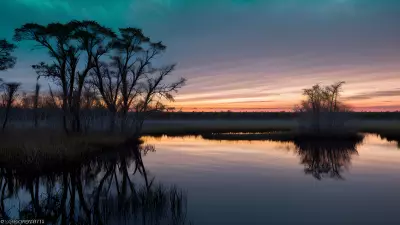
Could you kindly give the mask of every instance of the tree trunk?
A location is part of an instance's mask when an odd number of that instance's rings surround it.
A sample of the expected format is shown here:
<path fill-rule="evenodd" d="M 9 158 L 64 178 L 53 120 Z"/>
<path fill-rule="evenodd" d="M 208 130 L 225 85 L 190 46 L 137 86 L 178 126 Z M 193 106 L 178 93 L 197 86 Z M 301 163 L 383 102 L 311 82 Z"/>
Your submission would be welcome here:
<path fill-rule="evenodd" d="M 116 119 L 116 112 L 113 108 L 111 111 L 110 109 L 110 127 L 109 129 L 110 133 L 113 133 L 114 131 Z"/>
<path fill-rule="evenodd" d="M 81 122 L 80 113 L 79 109 L 76 108 L 74 113 L 73 116 L 73 121 L 72 119 L 73 127 L 73 131 L 79 133 L 81 132 Z"/>
<path fill-rule="evenodd" d="M 63 113 L 63 124 L 64 132 L 65 130 L 66 134 L 69 134 L 68 123 L 67 119 L 68 120 L 67 116 L 68 112 L 67 105 L 67 99 L 65 95 L 64 94 L 63 101 L 62 109 Z"/>
<path fill-rule="evenodd" d="M 34 110 L 34 127 L 37 128 L 38 126 L 38 119 L 37 110 L 37 106 Z"/>
<path fill-rule="evenodd" d="M 63 116 L 63 126 L 64 130 L 66 133 L 67 135 L 69 132 L 67 122 L 67 117 L 64 111 Z"/>
<path fill-rule="evenodd" d="M 122 133 L 126 131 L 126 126 L 124 125 L 126 125 L 128 110 L 125 106 L 122 110 L 121 125 L 121 131 Z"/>
<path fill-rule="evenodd" d="M 11 108 L 9 103 L 6 108 L 5 117 L 2 127 L 2 131 L 4 131 L 6 127 L 8 120 L 10 109 Z"/>
<path fill-rule="evenodd" d="M 40 89 L 40 85 L 37 83 L 35 88 L 34 105 L 34 127 L 37 128 L 38 126 L 38 117 L 37 113 L 38 109 L 39 93 Z"/>
<path fill-rule="evenodd" d="M 76 126 L 75 115 L 74 108 L 72 105 L 69 110 L 69 121 L 71 128 L 72 133 L 75 133 L 76 131 Z"/>
<path fill-rule="evenodd" d="M 80 115 L 81 111 L 81 98 L 83 89 L 84 79 L 85 76 L 81 77 L 79 77 L 78 90 L 75 97 L 75 114 L 76 128 L 76 132 L 81 132 L 81 119 Z"/>

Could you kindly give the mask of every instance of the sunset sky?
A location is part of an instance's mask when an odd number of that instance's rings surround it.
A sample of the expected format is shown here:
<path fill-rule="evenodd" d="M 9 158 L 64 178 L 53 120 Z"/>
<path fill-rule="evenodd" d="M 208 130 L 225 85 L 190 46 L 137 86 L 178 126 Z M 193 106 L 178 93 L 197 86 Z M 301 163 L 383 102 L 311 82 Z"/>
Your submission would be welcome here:
<path fill-rule="evenodd" d="M 243 111 L 273 111 L 290 110 L 301 98 L 302 89 L 317 83 L 328 84 L 342 80 L 346 81 L 343 94 L 344 100 L 356 110 L 387 111 L 400 110 L 400 0 L 112 0 L 0 0 L 0 38 L 12 39 L 14 29 L 27 22 L 35 22 L 44 24 L 57 21 L 66 22 L 72 19 L 90 19 L 115 29 L 119 27 L 139 27 L 153 39 L 162 41 L 168 48 L 162 62 L 168 63 L 175 62 L 179 65 L 174 75 L 187 78 L 187 84 L 176 96 L 176 102 L 172 105 L 185 111 L 218 111 L 222 110 Z M 8 81 L 22 81 L 24 90 L 33 90 L 36 76 L 30 65 L 46 59 L 46 55 L 39 51 L 31 51 L 32 46 L 27 43 L 20 43 L 15 55 L 19 58 L 16 67 L 6 72 L 1 72 L 0 77 Z M 42 81 L 43 87 L 47 87 L 47 81 Z"/>

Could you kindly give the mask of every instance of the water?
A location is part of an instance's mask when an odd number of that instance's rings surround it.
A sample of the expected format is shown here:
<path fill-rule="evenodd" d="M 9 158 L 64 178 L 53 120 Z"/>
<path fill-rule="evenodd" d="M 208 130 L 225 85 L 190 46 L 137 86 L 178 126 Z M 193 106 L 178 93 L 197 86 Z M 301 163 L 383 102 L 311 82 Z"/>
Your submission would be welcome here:
<path fill-rule="evenodd" d="M 52 215 L 59 215 L 55 221 L 60 222 L 63 188 L 67 184 L 71 191 L 66 194 L 64 208 L 68 215 L 74 208 L 73 216 L 65 216 L 66 220 L 71 219 L 77 221 L 79 217 L 88 224 L 120 224 L 127 219 L 126 224 L 195 224 L 203 225 L 226 224 L 333 224 L 337 225 L 358 224 L 400 224 L 400 150 L 395 142 L 389 142 L 368 134 L 361 143 L 349 141 L 345 142 L 307 142 L 285 143 L 262 141 L 211 141 L 196 137 L 164 137 L 160 138 L 148 137 L 144 138 L 147 149 L 135 150 L 115 156 L 102 157 L 81 168 L 54 176 L 56 181 L 49 181 L 51 176 L 39 178 L 38 189 L 35 178 L 25 178 L 21 175 L 3 176 L 2 182 L 9 179 L 8 184 L 15 183 L 13 196 L 4 201 L 4 212 L 15 218 L 19 217 L 16 205 L 29 206 L 31 218 L 52 214 L 48 208 L 58 209 Z M 86 205 L 87 212 L 81 206 L 82 198 Z M 96 216 L 96 209 L 100 210 L 102 216 Z M 55 187 L 47 192 L 46 185 Z M 63 176 L 69 179 L 63 184 Z M 130 189 L 129 183 L 134 184 L 134 188 Z M 156 189 L 159 184 L 164 186 L 160 189 Z M 42 194 L 35 195 L 35 189 Z M 53 204 L 47 196 L 52 196 Z M 101 180 L 105 180 L 100 188 Z M 77 193 L 72 198 L 71 193 Z M 80 184 L 83 188 L 79 192 Z M 77 200 L 71 203 L 71 199 Z"/>

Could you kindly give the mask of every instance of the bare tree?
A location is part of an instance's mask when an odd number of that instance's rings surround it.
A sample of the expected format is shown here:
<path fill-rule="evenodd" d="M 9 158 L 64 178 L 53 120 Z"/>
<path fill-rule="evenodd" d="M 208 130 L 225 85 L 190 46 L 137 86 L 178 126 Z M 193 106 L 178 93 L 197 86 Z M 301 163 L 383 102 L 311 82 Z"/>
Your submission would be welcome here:
<path fill-rule="evenodd" d="M 98 93 L 101 97 L 105 105 L 110 113 L 110 131 L 113 132 L 115 125 L 116 114 L 118 110 L 117 101 L 118 100 L 121 83 L 121 77 L 117 72 L 113 70 L 112 66 L 104 62 L 100 62 L 99 60 L 95 60 L 95 68 L 92 72 L 89 79 L 88 83 L 94 87 L 95 87 Z"/>
<path fill-rule="evenodd" d="M 113 44 L 114 49 L 116 49 L 118 54 L 113 57 L 113 64 L 117 69 L 117 73 L 120 78 L 121 85 L 120 90 L 120 98 L 118 103 L 122 117 L 121 126 L 123 131 L 126 123 L 128 111 L 132 109 L 136 111 L 135 123 L 137 128 L 141 129 L 143 122 L 143 112 L 148 110 L 152 102 L 159 102 L 157 107 L 161 106 L 160 101 L 156 101 L 155 97 L 167 97 L 168 100 L 172 100 L 171 95 L 167 92 L 170 87 L 169 92 L 175 91 L 185 84 L 183 79 L 176 83 L 166 84 L 164 78 L 172 72 L 176 65 L 160 67 L 161 68 L 154 67 L 153 62 L 156 58 L 165 52 L 166 46 L 159 42 L 153 42 L 143 34 L 142 30 L 134 28 L 127 28 L 125 29 L 120 29 L 120 36 Z"/>
<path fill-rule="evenodd" d="M 112 43 L 113 50 L 110 63 L 94 58 L 95 64 L 95 68 L 91 73 L 90 83 L 95 86 L 111 114 L 110 130 L 113 130 L 115 123 L 116 113 L 120 111 L 121 119 L 121 130 L 124 131 L 127 123 L 127 118 L 129 110 L 136 110 L 135 117 L 136 128 L 141 128 L 144 114 L 151 107 L 161 109 L 161 98 L 165 98 L 168 100 L 173 100 L 171 93 L 178 90 L 184 83 L 184 79 L 169 84 L 164 78 L 172 72 L 176 65 L 174 65 L 157 68 L 153 66 L 152 62 L 166 50 L 166 46 L 159 42 L 151 42 L 150 39 L 143 34 L 142 30 L 135 28 L 120 28 L 118 37 Z"/>
<path fill-rule="evenodd" d="M 349 110 L 347 106 L 339 100 L 340 94 L 342 87 L 345 82 L 341 81 L 329 86 L 321 87 L 318 83 L 311 88 L 303 90 L 303 95 L 307 98 L 304 100 L 297 106 L 294 107 L 296 112 L 306 113 L 310 114 L 312 122 L 313 130 L 319 133 L 321 126 L 321 121 L 323 121 L 327 124 L 324 125 L 329 125 L 329 128 L 333 128 L 338 120 L 337 115 L 341 112 L 345 112 Z"/>
<path fill-rule="evenodd" d="M 98 106 L 101 104 L 100 100 L 97 95 L 96 92 L 92 86 L 87 85 L 85 86 L 84 86 L 82 94 L 82 108 L 86 110 L 89 110 L 96 106 Z"/>
<path fill-rule="evenodd" d="M 15 100 L 17 93 L 18 90 L 20 86 L 20 83 L 5 83 L 5 86 L 3 96 L 3 102 L 4 100 L 6 104 L 6 108 L 5 115 L 2 127 L 2 131 L 4 131 L 6 127 L 8 120 L 10 111 Z"/>
<path fill-rule="evenodd" d="M 73 37 L 78 43 L 78 48 L 86 59 L 87 59 L 82 71 L 77 71 L 76 77 L 76 81 L 77 85 L 74 98 L 73 110 L 74 116 L 74 129 L 78 132 L 80 131 L 81 125 L 80 117 L 81 99 L 83 88 L 86 80 L 91 70 L 95 68 L 95 61 L 99 59 L 107 53 L 108 53 L 112 39 L 116 37 L 115 33 L 110 29 L 103 26 L 94 21 L 72 21 L 66 26 L 70 26 L 74 28 Z M 75 76 L 74 72 L 71 71 L 71 76 Z"/>
<path fill-rule="evenodd" d="M 81 116 L 82 100 L 87 108 L 90 102 L 100 96 L 102 101 L 99 105 L 105 105 L 111 113 L 111 130 L 113 130 L 117 113 L 120 112 L 122 116 L 121 127 L 125 126 L 129 110 L 135 109 L 139 112 L 147 112 L 151 108 L 161 109 L 162 103 L 161 99 L 173 100 L 172 93 L 184 85 L 185 79 L 170 83 L 164 78 L 172 72 L 176 65 L 155 68 L 153 64 L 154 59 L 165 51 L 166 47 L 160 42 L 152 42 L 143 34 L 142 30 L 135 28 L 120 28 L 117 36 L 112 30 L 92 21 L 72 21 L 66 24 L 52 23 L 45 26 L 29 23 L 15 30 L 14 41 L 30 40 L 36 42 L 38 46 L 46 48 L 53 63 L 48 64 L 43 62 L 33 66 L 39 77 L 49 78 L 57 85 L 62 88 L 63 127 L 66 132 L 81 132 Z M 85 88 L 90 89 L 95 88 L 95 92 L 90 91 L 83 94 Z M 142 122 L 141 118 L 135 119 Z"/>
<path fill-rule="evenodd" d="M 69 118 L 72 131 L 80 132 L 80 104 L 81 96 L 85 80 L 90 71 L 94 67 L 93 58 L 97 58 L 107 52 L 103 44 L 105 39 L 115 36 L 111 30 L 100 25 L 96 22 L 92 21 L 72 21 L 66 24 L 56 23 L 52 23 L 45 26 L 31 23 L 26 24 L 15 30 L 14 40 L 18 41 L 27 40 L 35 41 L 41 47 L 45 47 L 48 51 L 54 63 L 48 64 L 43 62 L 33 66 L 39 76 L 50 78 L 58 85 L 62 88 L 63 96 L 62 108 L 64 113 L 63 120 L 64 128 L 67 133 L 70 132 L 67 123 Z M 81 71 L 78 67 L 79 63 L 84 61 L 85 58 L 87 60 Z"/>
<path fill-rule="evenodd" d="M 30 40 L 36 42 L 38 47 L 43 47 L 47 50 L 53 63 L 49 64 L 42 62 L 33 66 L 39 77 L 43 76 L 51 79 L 62 88 L 63 96 L 62 102 L 63 116 L 63 125 L 64 129 L 68 134 L 69 130 L 67 125 L 68 107 L 71 106 L 72 92 L 75 78 L 68 75 L 73 73 L 78 63 L 73 60 L 77 53 L 77 49 L 72 43 L 72 33 L 73 29 L 69 26 L 59 23 L 52 23 L 45 26 L 33 23 L 28 23 L 15 30 L 14 39 L 16 41 Z"/>
<path fill-rule="evenodd" d="M 340 109 L 338 106 L 341 104 L 339 103 L 338 105 L 338 99 L 339 95 L 342 90 L 342 86 L 346 83 L 343 81 L 339 81 L 341 82 L 336 82 L 336 83 L 326 87 L 326 92 L 328 93 L 328 97 L 330 97 L 330 111 L 333 112 L 339 111 Z"/>
<path fill-rule="evenodd" d="M 137 103 L 135 111 L 136 111 L 135 130 L 136 134 L 140 133 L 142 129 L 143 123 L 146 118 L 151 112 L 160 111 L 164 110 L 167 106 L 162 101 L 174 101 L 173 93 L 178 91 L 182 87 L 183 87 L 186 81 L 183 77 L 174 82 L 168 82 L 167 77 L 171 75 L 172 72 L 175 68 L 175 64 L 167 66 L 160 69 L 154 74 L 146 74 L 146 79 L 141 85 L 141 89 L 140 94 L 137 99 L 136 98 Z"/>
<path fill-rule="evenodd" d="M 37 82 L 35 86 L 35 91 L 33 101 L 34 99 L 33 103 L 34 113 L 34 125 L 36 129 L 38 126 L 38 110 L 39 100 L 40 84 Z"/>
<path fill-rule="evenodd" d="M 141 29 L 133 28 L 120 28 L 119 30 L 120 36 L 112 43 L 113 49 L 115 49 L 117 54 L 112 57 L 113 60 L 112 65 L 117 68 L 117 73 L 121 80 L 121 87 L 120 91 L 121 99 L 119 103 L 121 106 L 121 112 L 123 119 L 126 119 L 132 100 L 138 92 L 135 91 L 138 81 L 143 73 L 133 73 L 136 64 L 140 61 L 140 57 L 144 52 L 143 45 L 150 42 L 150 39 L 144 35 Z M 121 121 L 121 127 L 123 128 L 126 121 Z M 141 66 L 144 68 L 148 65 L 151 59 L 149 59 L 147 64 Z M 146 64 L 145 63 L 142 59 L 142 64 Z"/>
<path fill-rule="evenodd" d="M 130 66 L 127 75 L 127 77 L 122 79 L 122 87 L 121 91 L 122 99 L 122 111 L 125 116 L 131 107 L 136 97 L 141 94 L 142 89 L 140 88 L 141 84 L 141 81 L 146 82 L 145 80 L 149 81 L 151 75 L 156 73 L 161 70 L 165 70 L 165 68 L 158 69 L 153 67 L 152 60 L 157 56 L 161 54 L 166 50 L 166 46 L 160 42 L 154 43 L 149 42 L 149 38 L 145 40 L 147 41 L 140 46 L 141 50 L 137 52 L 137 56 L 134 63 Z M 172 66 L 170 71 L 167 72 L 167 74 L 173 70 L 175 66 Z M 125 90 L 124 86 L 128 87 Z"/>

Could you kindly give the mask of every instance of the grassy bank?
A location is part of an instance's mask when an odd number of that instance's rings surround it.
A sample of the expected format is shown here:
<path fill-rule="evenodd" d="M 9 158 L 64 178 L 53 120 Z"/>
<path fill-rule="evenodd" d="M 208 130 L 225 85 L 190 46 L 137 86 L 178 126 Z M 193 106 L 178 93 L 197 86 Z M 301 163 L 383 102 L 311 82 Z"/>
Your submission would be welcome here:
<path fill-rule="evenodd" d="M 203 119 L 205 120 L 197 119 L 173 120 L 169 119 L 163 120 L 153 120 L 152 119 L 145 121 L 142 133 L 146 135 L 175 134 L 193 134 L 216 133 L 239 132 L 257 132 L 280 131 L 291 131 L 296 130 L 299 126 L 298 120 L 292 119 Z M 396 133 L 400 133 L 400 119 L 354 119 L 348 121 L 346 124 L 347 129 L 355 130 L 359 132 L 368 132 L 379 133 L 383 132 Z M 101 124 L 98 120 L 88 132 L 93 133 L 94 131 L 105 132 L 109 129 L 108 123 Z M 9 128 L 22 129 L 27 129 L 26 127 L 32 126 L 33 122 L 21 122 L 21 124 L 16 125 L 10 124 Z M 39 129 L 62 129 L 62 127 L 43 126 Z"/>
<path fill-rule="evenodd" d="M 301 140 L 317 140 L 321 141 L 325 140 L 334 141 L 358 141 L 363 139 L 363 135 L 351 132 L 331 133 L 303 133 L 291 131 L 289 132 L 278 132 L 249 134 L 243 133 L 239 134 L 231 133 L 221 133 L 205 134 L 201 136 L 205 139 L 214 140 L 243 140 L 250 141 L 257 140 L 278 141 L 285 142 Z"/>
<path fill-rule="evenodd" d="M 184 120 L 146 121 L 143 131 L 143 134 L 147 135 L 160 134 L 193 134 L 216 133 L 234 133 L 245 132 L 249 133 L 254 132 L 285 131 L 296 131 L 298 127 L 298 122 L 295 120 L 291 120 L 286 120 L 192 120 L 188 121 Z M 345 129 L 357 132 L 384 133 L 400 134 L 400 120 L 351 120 L 346 123 Z"/>
<path fill-rule="evenodd" d="M 13 168 L 19 170 L 29 170 L 33 172 L 44 171 L 50 168 L 55 168 L 69 164 L 71 165 L 82 161 L 112 146 L 118 146 L 126 140 L 126 137 L 119 135 L 111 135 L 104 133 L 95 133 L 88 135 L 78 135 L 68 136 L 63 133 L 50 130 L 12 130 L 5 133 L 1 133 L 0 140 L 0 165 L 4 168 Z"/>
<path fill-rule="evenodd" d="M 184 135 L 195 134 L 216 133 L 239 132 L 258 132 L 281 131 L 289 131 L 297 127 L 297 121 L 293 120 L 188 120 L 168 120 L 164 121 L 147 121 L 144 126 L 142 134 L 147 135 L 156 135 L 165 134 L 178 135 L 180 134 Z"/>

